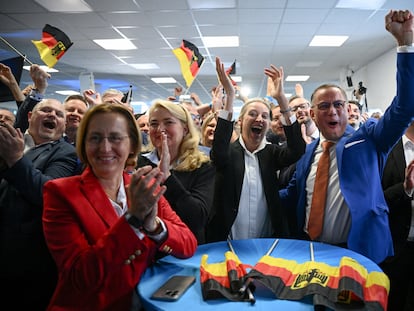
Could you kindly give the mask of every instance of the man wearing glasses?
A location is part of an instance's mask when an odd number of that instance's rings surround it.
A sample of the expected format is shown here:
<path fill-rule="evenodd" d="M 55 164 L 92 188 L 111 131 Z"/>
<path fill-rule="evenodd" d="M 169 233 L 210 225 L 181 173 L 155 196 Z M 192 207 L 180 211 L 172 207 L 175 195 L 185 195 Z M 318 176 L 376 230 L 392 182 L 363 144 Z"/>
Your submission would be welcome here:
<path fill-rule="evenodd" d="M 297 237 L 343 246 L 362 254 L 379 264 L 393 254 L 392 240 L 388 222 L 388 207 L 385 200 L 381 184 L 381 177 L 388 153 L 407 128 L 414 116 L 414 77 L 413 14 L 409 11 L 391 11 L 385 17 L 385 29 L 392 34 L 398 43 L 397 56 L 397 93 L 381 120 L 369 119 L 357 130 L 348 124 L 349 105 L 345 91 L 337 85 L 327 84 L 319 86 L 312 94 L 310 115 L 320 130 L 320 137 L 307 146 L 306 152 L 297 163 L 295 174 L 287 188 L 280 190 L 281 200 L 290 211 L 294 210 Z M 320 199 L 323 187 L 314 187 L 320 179 L 317 173 L 319 160 L 322 154 L 331 162 L 324 176 L 328 176 L 327 195 Z M 318 217 L 313 215 L 318 205 L 323 205 Z M 327 151 L 322 153 L 322 146 L 331 145 L 323 148 Z M 318 202 L 312 201 L 313 197 L 318 198 Z"/>
<path fill-rule="evenodd" d="M 312 119 L 310 115 L 310 103 L 304 98 L 297 95 L 293 95 L 289 100 L 289 105 L 293 112 L 295 113 L 297 121 L 301 124 L 302 130 L 302 135 L 304 140 L 308 144 L 319 137 L 319 131 L 315 123 Z"/>

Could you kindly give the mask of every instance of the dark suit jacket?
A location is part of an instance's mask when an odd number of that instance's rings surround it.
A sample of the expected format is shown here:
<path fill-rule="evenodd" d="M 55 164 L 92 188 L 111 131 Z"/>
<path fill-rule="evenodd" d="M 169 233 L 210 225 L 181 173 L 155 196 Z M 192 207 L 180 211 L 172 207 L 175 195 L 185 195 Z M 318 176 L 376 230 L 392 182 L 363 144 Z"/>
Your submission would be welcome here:
<path fill-rule="evenodd" d="M 215 170 L 210 162 L 206 162 L 199 168 L 193 171 L 183 172 L 171 170 L 171 175 L 165 182 L 167 189 L 164 195 L 170 204 L 173 210 L 179 215 L 182 220 L 191 230 L 197 238 L 198 244 L 202 244 L 206 242 L 205 231 L 211 209 L 213 198 Z M 157 166 L 144 156 L 140 155 L 138 159 L 138 167 L 148 165 Z"/>
<path fill-rule="evenodd" d="M 411 222 L 411 198 L 407 196 L 403 188 L 403 184 L 405 177 L 405 171 L 406 165 L 402 140 L 399 140 L 389 155 L 385 166 L 382 180 L 382 184 L 384 191 L 385 198 L 389 207 L 389 222 L 394 246 L 395 256 L 397 256 L 402 246 L 406 243 L 410 228 Z"/>
<path fill-rule="evenodd" d="M 233 129 L 233 122 L 218 117 L 211 154 L 211 158 L 216 168 L 216 177 L 214 193 L 213 212 L 212 219 L 208 226 L 207 235 L 209 242 L 215 241 L 226 240 L 237 215 L 245 169 L 244 158 L 245 152 L 238 139 L 230 145 L 230 140 Z M 284 237 L 289 237 L 289 231 L 286 214 L 279 203 L 277 170 L 287 166 L 297 161 L 303 153 L 305 149 L 305 143 L 302 137 L 299 124 L 296 121 L 293 125 L 284 127 L 288 142 L 286 148 L 281 148 L 273 144 L 267 144 L 264 149 L 257 153 L 264 190 L 265 195 L 273 228 L 273 236 Z"/>
<path fill-rule="evenodd" d="M 41 145 L 30 150 L 12 167 L 0 172 L 0 279 L 5 286 L 3 293 L 3 303 L 7 301 L 18 309 L 26 302 L 31 310 L 44 310 L 53 292 L 57 280 L 57 276 L 55 264 L 46 246 L 43 234 L 42 223 L 43 200 L 42 193 L 45 182 L 52 179 L 71 175 L 76 167 L 77 158 L 74 147 L 67 143 L 62 138 L 58 141 Z"/>

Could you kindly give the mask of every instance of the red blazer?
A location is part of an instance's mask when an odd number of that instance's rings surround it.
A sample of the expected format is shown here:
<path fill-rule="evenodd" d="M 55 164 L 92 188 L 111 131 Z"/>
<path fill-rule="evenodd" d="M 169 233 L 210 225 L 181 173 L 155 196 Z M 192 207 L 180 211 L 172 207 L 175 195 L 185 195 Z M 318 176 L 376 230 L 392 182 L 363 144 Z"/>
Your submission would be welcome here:
<path fill-rule="evenodd" d="M 81 175 L 51 180 L 44 185 L 44 202 L 43 223 L 46 242 L 57 265 L 59 273 L 59 279 L 56 289 L 47 310 L 129 310 L 131 306 L 132 293 L 146 268 L 155 261 L 155 256 L 158 251 L 164 252 L 180 258 L 187 258 L 193 255 L 197 246 L 197 241 L 192 233 L 171 208 L 163 196 L 158 203 L 158 215 L 164 222 L 168 230 L 167 239 L 159 245 L 146 235 L 141 241 L 128 223 L 125 218 L 117 215 L 111 203 L 93 172 L 88 167 Z M 128 185 L 130 181 L 130 176 L 124 173 L 124 184 Z"/>

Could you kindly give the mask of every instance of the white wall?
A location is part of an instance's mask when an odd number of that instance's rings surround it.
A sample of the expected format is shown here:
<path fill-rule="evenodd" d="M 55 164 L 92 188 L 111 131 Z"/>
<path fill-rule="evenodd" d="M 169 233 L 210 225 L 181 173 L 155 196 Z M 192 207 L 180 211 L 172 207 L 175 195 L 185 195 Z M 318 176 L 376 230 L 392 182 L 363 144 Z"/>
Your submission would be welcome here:
<path fill-rule="evenodd" d="M 354 73 L 352 77 L 354 87 L 358 87 L 358 82 L 362 81 L 367 90 L 366 96 L 369 110 L 379 110 L 384 112 L 391 102 L 396 92 L 396 56 L 397 52 L 395 48 L 384 54 L 364 67 Z"/>

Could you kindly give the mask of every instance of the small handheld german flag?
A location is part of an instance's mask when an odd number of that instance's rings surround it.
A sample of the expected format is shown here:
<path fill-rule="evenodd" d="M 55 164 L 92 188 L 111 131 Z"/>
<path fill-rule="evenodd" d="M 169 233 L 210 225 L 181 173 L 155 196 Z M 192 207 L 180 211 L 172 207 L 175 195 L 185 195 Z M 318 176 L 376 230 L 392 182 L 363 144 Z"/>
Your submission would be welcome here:
<path fill-rule="evenodd" d="M 57 28 L 50 25 L 46 24 L 42 31 L 42 39 L 38 41 L 32 40 L 32 42 L 38 50 L 40 57 L 46 65 L 51 69 L 72 45 L 73 43 L 66 34 Z"/>
<path fill-rule="evenodd" d="M 204 57 L 201 54 L 196 46 L 190 42 L 182 39 L 182 43 L 180 47 L 173 50 L 173 52 L 177 58 L 179 60 L 182 74 L 186 82 L 187 87 L 189 88 L 194 80 L 200 69 L 204 61 Z"/>

